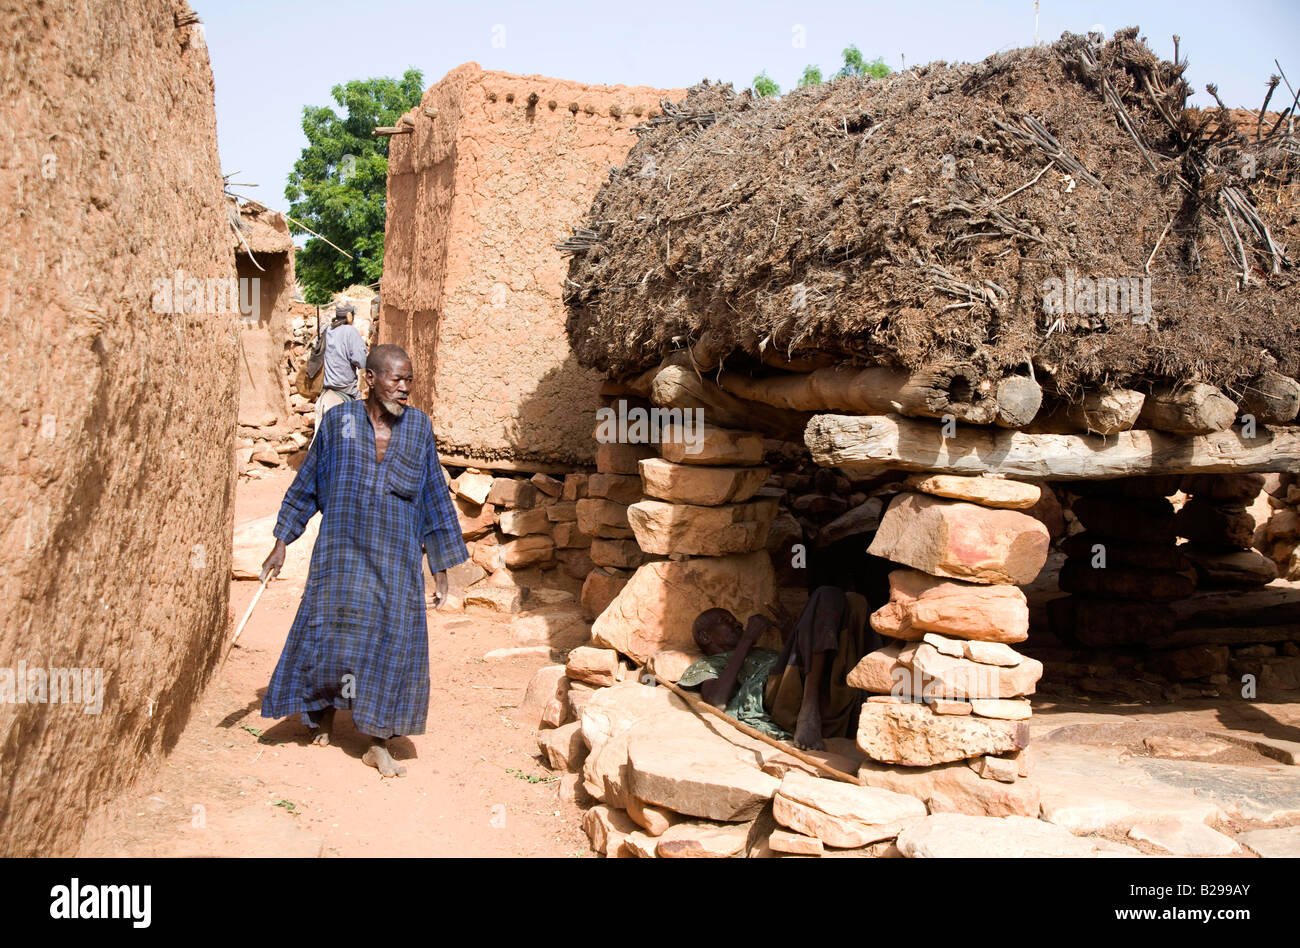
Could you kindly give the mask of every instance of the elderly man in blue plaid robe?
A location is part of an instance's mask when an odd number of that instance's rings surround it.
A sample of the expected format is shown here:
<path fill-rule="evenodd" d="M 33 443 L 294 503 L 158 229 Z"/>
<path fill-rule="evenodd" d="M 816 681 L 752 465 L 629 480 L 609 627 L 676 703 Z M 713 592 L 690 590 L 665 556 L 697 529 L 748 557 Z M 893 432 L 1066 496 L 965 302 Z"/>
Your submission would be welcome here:
<path fill-rule="evenodd" d="M 366 363 L 367 399 L 343 403 L 322 417 L 320 431 L 283 502 L 275 529 L 276 545 L 263 567 L 263 576 L 274 576 L 283 564 L 285 545 L 297 539 L 318 509 L 323 514 L 303 598 L 262 705 L 262 716 L 278 719 L 300 711 L 319 745 L 328 745 L 335 709 L 351 709 L 357 729 L 373 738 L 362 759 L 385 776 L 402 776 L 406 768 L 393 760 L 386 741 L 391 737 L 424 733 L 429 698 L 428 643 L 421 550 L 435 577 L 435 605 L 440 607 L 447 593 L 446 569 L 466 560 L 468 555 L 439 461 L 430 418 L 407 403 L 413 369 L 405 352 L 397 346 L 385 345 L 373 348 Z"/>

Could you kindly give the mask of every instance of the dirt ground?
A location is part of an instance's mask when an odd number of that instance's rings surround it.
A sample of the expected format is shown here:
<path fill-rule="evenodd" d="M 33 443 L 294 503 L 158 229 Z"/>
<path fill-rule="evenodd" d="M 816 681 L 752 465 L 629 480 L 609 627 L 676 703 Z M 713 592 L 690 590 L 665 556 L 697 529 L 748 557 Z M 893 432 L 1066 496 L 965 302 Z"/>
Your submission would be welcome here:
<path fill-rule="evenodd" d="M 431 704 L 428 733 L 410 738 L 395 754 L 408 765 L 407 777 L 387 781 L 360 760 L 366 742 L 340 714 L 341 746 L 318 748 L 306 743 L 307 729 L 295 719 L 276 721 L 260 717 L 260 704 L 301 597 L 302 583 L 285 580 L 271 583 L 223 669 L 209 684 L 175 749 L 122 796 L 92 817 L 79 856 L 590 856 L 577 807 L 559 801 L 558 781 L 537 758 L 536 713 L 517 710 L 534 670 L 544 664 L 543 656 L 484 662 L 486 651 L 511 644 L 504 621 L 491 615 L 429 612 Z M 275 512 L 293 472 L 240 484 L 236 504 L 236 524 Z M 258 585 L 254 582 L 232 582 L 231 611 L 236 620 L 243 615 Z"/>

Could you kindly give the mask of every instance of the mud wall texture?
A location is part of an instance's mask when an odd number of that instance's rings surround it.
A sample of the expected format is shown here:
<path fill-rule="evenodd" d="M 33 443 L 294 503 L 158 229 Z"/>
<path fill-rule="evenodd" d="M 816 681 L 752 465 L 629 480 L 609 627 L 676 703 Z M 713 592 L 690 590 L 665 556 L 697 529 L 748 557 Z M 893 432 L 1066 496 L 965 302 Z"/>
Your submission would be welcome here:
<path fill-rule="evenodd" d="M 287 348 L 292 342 L 289 324 L 289 310 L 294 288 L 294 256 L 292 252 L 256 253 L 251 257 L 246 253 L 236 252 L 236 265 L 239 279 L 257 279 L 259 303 L 257 311 L 240 319 L 238 376 L 239 380 L 239 416 L 241 425 L 264 427 L 284 422 L 289 412 L 287 383 L 284 366 Z"/>
<path fill-rule="evenodd" d="M 235 315 L 209 313 L 196 293 L 185 311 L 161 294 L 161 280 L 234 279 L 235 269 L 217 150 L 212 74 L 200 27 L 186 4 L 169 0 L 86 0 L 0 7 L 0 314 L 7 350 L 0 367 L 0 590 L 0 855 L 71 854 L 90 811 L 126 785 L 150 757 L 176 742 L 204 679 L 216 663 L 227 626 L 232 510 L 232 454 L 237 397 Z M 56 684 L 34 669 L 76 669 Z M 103 681 L 97 708 L 95 674 Z"/>
<path fill-rule="evenodd" d="M 560 295 L 568 261 L 555 248 L 586 215 L 611 166 L 621 165 L 636 138 L 631 129 L 658 110 L 660 97 L 681 94 L 646 87 L 596 86 L 549 78 L 489 72 L 470 62 L 455 69 L 425 92 L 421 105 L 408 113 L 415 130 L 391 137 L 380 341 L 401 344 L 411 353 L 416 378 L 412 402 L 431 414 L 445 460 L 489 467 L 539 469 L 591 463 L 599 375 L 578 366 L 564 332 L 565 314 Z"/>

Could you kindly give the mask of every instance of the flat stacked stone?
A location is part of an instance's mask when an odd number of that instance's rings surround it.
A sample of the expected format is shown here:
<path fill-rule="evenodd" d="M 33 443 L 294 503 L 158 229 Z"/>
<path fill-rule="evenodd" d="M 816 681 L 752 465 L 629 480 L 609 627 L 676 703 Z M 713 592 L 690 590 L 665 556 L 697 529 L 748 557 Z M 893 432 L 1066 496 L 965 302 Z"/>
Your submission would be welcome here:
<path fill-rule="evenodd" d="M 1052 600 L 1047 606 L 1053 632 L 1062 642 L 1090 647 L 1131 646 L 1172 632 L 1176 620 L 1170 604 L 1193 594 L 1197 577 L 1177 543 L 1177 518 L 1168 497 L 1178 491 L 1182 478 L 1174 475 L 1069 483 L 1066 490 L 1079 495 L 1070 508 L 1084 530 L 1067 538 L 1061 546 L 1067 557 L 1059 575 L 1059 587 L 1072 595 Z"/>
<path fill-rule="evenodd" d="M 1037 795 L 1027 788 L 1013 792 L 994 788 L 1021 778 L 1019 759 L 1028 744 L 1029 700 L 1042 673 L 1042 664 L 1012 648 L 1028 636 L 1029 610 L 1021 585 L 1031 583 L 1045 564 L 1050 539 L 1046 525 L 1026 512 L 1041 501 L 1041 488 L 1034 484 L 982 477 L 916 475 L 909 478 L 884 513 L 868 552 L 901 565 L 889 575 L 890 599 L 871 615 L 871 626 L 890 644 L 868 655 L 848 674 L 847 683 L 869 693 L 858 722 L 857 745 L 867 758 L 859 777 L 874 787 L 908 793 L 928 803 L 943 788 L 940 810 L 986 814 L 1027 813 L 1037 807 Z"/>
<path fill-rule="evenodd" d="M 776 495 L 764 486 L 771 471 L 762 465 L 763 441 L 757 434 L 705 425 L 693 430 L 664 429 L 657 456 L 638 459 L 638 484 L 592 476 L 588 491 L 600 489 L 608 496 L 597 500 L 606 507 L 579 509 L 579 520 L 593 528 L 592 560 L 608 571 L 633 571 L 624 586 L 595 619 L 592 640 L 643 663 L 659 650 L 693 650 L 691 630 L 697 614 L 711 607 L 728 608 L 743 621 L 766 607 L 773 597 L 773 570 L 765 546 L 779 504 Z M 626 536 L 615 518 L 616 497 L 631 501 L 623 508 Z"/>

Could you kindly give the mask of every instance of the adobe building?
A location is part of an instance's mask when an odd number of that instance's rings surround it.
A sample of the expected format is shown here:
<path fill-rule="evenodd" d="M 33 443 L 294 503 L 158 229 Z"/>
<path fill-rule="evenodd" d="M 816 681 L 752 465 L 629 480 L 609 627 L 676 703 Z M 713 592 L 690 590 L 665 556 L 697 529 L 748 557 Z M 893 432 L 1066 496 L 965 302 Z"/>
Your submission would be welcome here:
<path fill-rule="evenodd" d="M 562 299 L 566 260 L 556 247 L 589 212 L 594 195 L 637 140 L 633 129 L 658 112 L 661 96 L 680 97 L 681 93 L 643 87 L 599 86 L 549 78 L 486 71 L 469 62 L 449 72 L 391 132 L 380 342 L 401 344 L 412 356 L 416 376 L 412 402 L 432 415 L 444 463 L 502 470 L 562 472 L 593 463 L 592 437 L 601 375 L 578 365 L 565 334 L 565 310 Z"/>
<path fill-rule="evenodd" d="M 286 349 L 290 345 L 289 308 L 294 292 L 294 246 L 285 216 L 254 201 L 230 202 L 230 218 L 237 273 L 242 286 L 258 287 L 256 303 L 240 320 L 239 387 L 239 415 L 241 424 L 252 427 L 268 427 L 283 422 L 288 414 L 288 389 L 284 368 Z M 246 305 L 254 302 L 250 290 L 243 290 L 242 302 Z"/>

